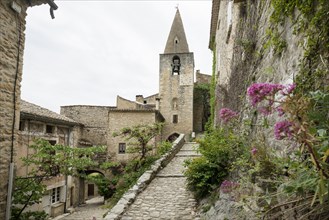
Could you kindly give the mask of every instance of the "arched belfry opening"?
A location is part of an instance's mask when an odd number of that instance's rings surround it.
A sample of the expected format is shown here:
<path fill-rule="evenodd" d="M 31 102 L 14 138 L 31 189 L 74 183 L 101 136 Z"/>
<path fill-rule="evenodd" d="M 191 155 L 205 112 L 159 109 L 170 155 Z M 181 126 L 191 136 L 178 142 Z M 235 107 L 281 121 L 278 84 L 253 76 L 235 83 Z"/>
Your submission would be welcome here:
<path fill-rule="evenodd" d="M 172 65 L 171 63 L 172 69 L 172 75 L 180 75 L 180 69 L 181 63 L 180 65 L 180 60 L 179 56 L 175 55 L 172 60 Z"/>

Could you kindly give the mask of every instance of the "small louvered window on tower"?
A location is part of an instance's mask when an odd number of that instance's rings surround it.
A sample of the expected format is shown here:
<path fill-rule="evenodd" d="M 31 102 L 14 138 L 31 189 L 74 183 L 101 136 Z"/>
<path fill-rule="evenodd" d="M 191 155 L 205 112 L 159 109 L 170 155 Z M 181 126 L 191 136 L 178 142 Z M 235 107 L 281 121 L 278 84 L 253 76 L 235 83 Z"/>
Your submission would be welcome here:
<path fill-rule="evenodd" d="M 172 75 L 179 75 L 180 73 L 180 64 L 181 66 L 180 62 L 180 58 L 178 56 L 174 56 L 172 60 L 172 65 L 171 63 L 172 69 Z"/>

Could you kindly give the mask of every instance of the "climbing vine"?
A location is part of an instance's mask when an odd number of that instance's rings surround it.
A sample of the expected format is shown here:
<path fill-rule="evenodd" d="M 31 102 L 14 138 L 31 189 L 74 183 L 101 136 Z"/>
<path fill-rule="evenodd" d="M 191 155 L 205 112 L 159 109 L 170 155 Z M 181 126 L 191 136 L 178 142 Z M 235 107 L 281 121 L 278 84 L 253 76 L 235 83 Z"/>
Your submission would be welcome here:
<path fill-rule="evenodd" d="M 311 91 L 321 90 L 325 92 L 329 90 L 328 83 L 328 77 L 329 71 L 328 67 L 329 63 L 329 25 L 328 27 L 329 18 L 328 14 L 329 8 L 329 2 L 326 0 L 272 0 L 271 2 L 273 9 L 270 19 L 272 25 L 268 32 L 271 36 L 270 41 L 276 50 L 280 52 L 284 51 L 285 45 L 280 37 L 279 27 L 283 25 L 287 17 L 290 19 L 294 25 L 294 33 L 301 35 L 303 40 L 299 43 L 304 47 L 304 55 L 300 63 L 300 70 L 295 80 L 298 86 L 297 90 L 303 94 L 306 94 Z"/>
<path fill-rule="evenodd" d="M 212 71 L 212 75 L 210 87 L 209 93 L 210 91 L 210 116 L 206 125 L 206 129 L 209 131 L 212 130 L 212 129 L 214 125 L 215 112 L 216 94 L 216 76 L 217 78 L 216 69 L 216 48 L 215 43 L 212 44 L 214 44 L 212 48 L 214 48 L 212 52 L 213 52 L 213 56 Z"/>

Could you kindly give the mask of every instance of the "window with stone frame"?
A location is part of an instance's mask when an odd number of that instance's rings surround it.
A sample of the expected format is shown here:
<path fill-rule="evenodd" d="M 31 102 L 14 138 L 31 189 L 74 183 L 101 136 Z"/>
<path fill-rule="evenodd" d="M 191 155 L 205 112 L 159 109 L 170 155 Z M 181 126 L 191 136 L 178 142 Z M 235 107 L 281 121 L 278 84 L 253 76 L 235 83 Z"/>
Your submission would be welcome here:
<path fill-rule="evenodd" d="M 125 154 L 126 150 L 126 143 L 119 143 L 119 154 Z"/>
<path fill-rule="evenodd" d="M 173 115 L 173 122 L 174 124 L 178 123 L 178 115 Z"/>
<path fill-rule="evenodd" d="M 51 204 L 54 204 L 60 202 L 61 194 L 61 187 L 56 187 L 58 188 L 53 188 L 51 191 Z"/>

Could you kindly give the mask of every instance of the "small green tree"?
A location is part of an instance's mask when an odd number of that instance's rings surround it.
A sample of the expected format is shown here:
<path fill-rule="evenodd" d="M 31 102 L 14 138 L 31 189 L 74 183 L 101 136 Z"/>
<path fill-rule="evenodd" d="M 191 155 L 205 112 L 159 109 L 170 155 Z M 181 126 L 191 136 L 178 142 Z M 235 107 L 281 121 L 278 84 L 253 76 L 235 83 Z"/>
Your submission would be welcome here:
<path fill-rule="evenodd" d="M 16 177 L 14 185 L 12 214 L 11 219 L 16 220 L 32 219 L 29 217 L 40 220 L 48 218 L 45 212 L 24 212 L 27 207 L 40 203 L 46 189 L 46 187 L 43 182 L 57 176 L 62 175 L 81 176 L 80 172 L 90 167 L 98 166 L 99 164 L 92 158 L 98 153 L 106 152 L 104 147 L 74 148 L 68 146 L 58 145 L 52 145 L 47 141 L 42 139 L 38 139 L 29 147 L 33 149 L 34 153 L 22 159 L 24 165 L 29 167 L 30 169 L 26 177 Z"/>
<path fill-rule="evenodd" d="M 159 134 L 160 134 L 164 125 L 163 123 L 153 123 L 155 124 L 147 125 L 138 125 L 131 127 L 127 127 L 123 128 L 117 133 L 113 133 L 114 137 L 118 136 L 125 137 L 126 140 L 129 141 L 129 147 L 127 151 L 129 153 L 135 153 L 139 156 L 137 156 L 136 164 L 134 167 L 135 172 L 145 161 L 148 152 L 152 150 L 153 150 L 153 146 L 148 144 L 149 142 Z"/>

